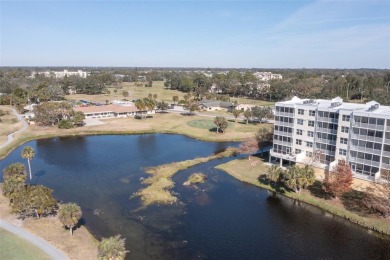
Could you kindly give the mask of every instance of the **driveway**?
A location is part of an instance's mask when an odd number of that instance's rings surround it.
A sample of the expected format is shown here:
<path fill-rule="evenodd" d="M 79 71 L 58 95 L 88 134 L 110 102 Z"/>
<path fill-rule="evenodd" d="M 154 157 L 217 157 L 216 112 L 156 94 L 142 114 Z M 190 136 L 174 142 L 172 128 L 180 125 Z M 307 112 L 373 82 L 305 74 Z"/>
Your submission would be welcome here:
<path fill-rule="evenodd" d="M 63 260 L 70 259 L 60 251 L 44 240 L 16 226 L 5 221 L 0 219 L 0 227 L 5 229 L 10 232 L 11 232 L 19 237 L 28 241 L 46 253 L 51 258 L 57 260 Z"/>

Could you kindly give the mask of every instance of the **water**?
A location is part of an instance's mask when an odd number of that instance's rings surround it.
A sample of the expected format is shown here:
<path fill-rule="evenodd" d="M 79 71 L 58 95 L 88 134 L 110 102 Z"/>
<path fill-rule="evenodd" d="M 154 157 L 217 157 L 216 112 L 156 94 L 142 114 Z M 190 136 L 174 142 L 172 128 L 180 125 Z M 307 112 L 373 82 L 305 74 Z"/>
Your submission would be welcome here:
<path fill-rule="evenodd" d="M 315 259 L 390 259 L 390 242 L 371 234 L 365 230 L 339 218 L 325 216 L 323 212 L 305 204 L 301 204 L 239 181 L 213 167 L 232 158 L 211 161 L 177 173 L 173 178 L 176 184 L 174 190 L 181 201 L 177 205 L 161 206 L 153 206 L 143 209 L 138 198 L 129 199 L 133 193 L 143 187 L 139 179 L 147 176 L 142 169 L 146 167 L 208 155 L 235 144 L 231 143 L 214 143 L 204 142 L 177 135 L 154 134 L 154 135 L 99 136 L 61 138 L 33 141 L 27 144 L 33 146 L 37 154 L 31 163 L 34 176 L 32 182 L 46 185 L 55 190 L 54 195 L 64 202 L 77 202 L 83 209 L 83 224 L 98 238 L 120 234 L 126 238 L 129 259 Z M 195 172 L 202 172 L 208 175 L 206 183 L 196 186 L 185 187 L 182 184 L 190 174 Z M 12 162 L 24 161 L 20 156 L 21 146 L 0 163 L 2 169 Z"/>

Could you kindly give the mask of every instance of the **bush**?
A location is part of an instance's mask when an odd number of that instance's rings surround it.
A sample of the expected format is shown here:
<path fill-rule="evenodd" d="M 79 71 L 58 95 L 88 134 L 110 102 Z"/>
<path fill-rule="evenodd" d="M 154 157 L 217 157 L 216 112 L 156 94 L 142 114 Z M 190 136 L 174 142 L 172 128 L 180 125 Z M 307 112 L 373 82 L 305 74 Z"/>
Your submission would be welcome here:
<path fill-rule="evenodd" d="M 61 120 L 60 122 L 59 120 L 58 127 L 58 128 L 63 129 L 68 129 L 73 128 L 73 123 L 69 120 Z"/>
<path fill-rule="evenodd" d="M 6 115 L 6 112 L 2 110 L 0 110 L 0 116 L 2 116 Z"/>

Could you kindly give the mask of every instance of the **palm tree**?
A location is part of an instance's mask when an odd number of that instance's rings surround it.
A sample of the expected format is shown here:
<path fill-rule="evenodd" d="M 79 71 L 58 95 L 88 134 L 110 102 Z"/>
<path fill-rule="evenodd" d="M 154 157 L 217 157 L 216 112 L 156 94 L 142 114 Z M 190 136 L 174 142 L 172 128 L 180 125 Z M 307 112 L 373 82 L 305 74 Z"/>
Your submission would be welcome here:
<path fill-rule="evenodd" d="M 59 219 L 63 225 L 69 228 L 70 230 L 71 235 L 73 235 L 73 229 L 77 224 L 81 218 L 82 214 L 81 207 L 74 203 L 68 203 L 60 206 L 59 211 Z"/>
<path fill-rule="evenodd" d="M 128 251 L 125 250 L 125 239 L 120 237 L 120 235 L 116 235 L 116 236 L 108 238 L 103 238 L 101 242 L 99 243 L 98 248 L 98 258 L 104 260 L 122 260 L 126 257 L 125 256 Z"/>
<path fill-rule="evenodd" d="M 32 179 L 32 175 L 31 170 L 30 160 L 34 158 L 35 154 L 34 150 L 31 146 L 27 146 L 25 147 L 24 147 L 21 153 L 22 158 L 23 158 L 27 159 L 28 163 L 29 170 L 30 180 Z"/>

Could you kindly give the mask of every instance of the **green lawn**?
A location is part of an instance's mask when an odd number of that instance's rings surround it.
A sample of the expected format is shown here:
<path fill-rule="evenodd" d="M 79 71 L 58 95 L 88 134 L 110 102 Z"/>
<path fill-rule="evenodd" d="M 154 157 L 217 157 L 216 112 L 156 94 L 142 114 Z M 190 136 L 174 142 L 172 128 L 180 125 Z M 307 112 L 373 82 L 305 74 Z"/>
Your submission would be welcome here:
<path fill-rule="evenodd" d="M 51 259 L 48 255 L 32 244 L 25 240 L 20 238 L 12 233 L 4 229 L 0 229 L 0 259 L 15 260 L 21 260 L 25 259 L 34 260 L 40 260 Z"/>
<path fill-rule="evenodd" d="M 216 128 L 216 125 L 214 124 L 214 120 L 206 119 L 200 119 L 198 120 L 194 120 L 187 122 L 187 125 L 193 127 L 203 129 L 211 129 Z M 231 127 L 235 124 L 231 122 L 228 122 L 228 126 Z"/>

